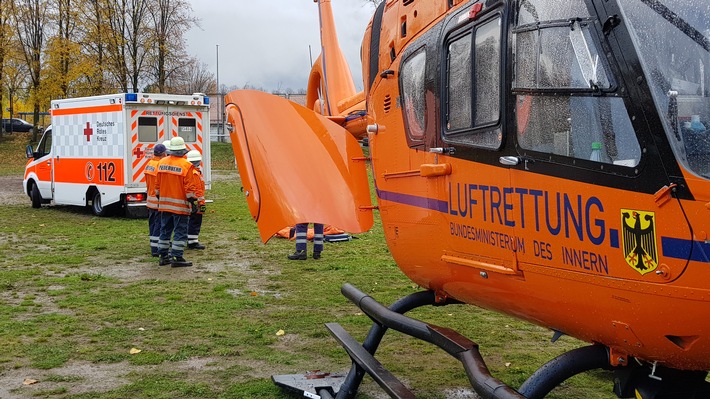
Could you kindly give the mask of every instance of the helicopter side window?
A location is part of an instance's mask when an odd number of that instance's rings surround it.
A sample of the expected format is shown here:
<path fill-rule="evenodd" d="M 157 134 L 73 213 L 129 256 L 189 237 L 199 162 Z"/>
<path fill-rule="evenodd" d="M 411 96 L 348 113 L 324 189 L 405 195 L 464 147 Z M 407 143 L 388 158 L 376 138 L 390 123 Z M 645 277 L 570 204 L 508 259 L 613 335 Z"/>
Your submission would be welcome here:
<path fill-rule="evenodd" d="M 502 139 L 498 126 L 500 119 L 500 107 L 501 95 L 500 91 L 501 73 L 500 69 L 501 47 L 501 17 L 497 16 L 476 26 L 472 29 L 451 38 L 447 43 L 445 123 L 445 140 L 479 147 L 495 149 L 500 147 Z"/>
<path fill-rule="evenodd" d="M 472 84 L 471 79 L 471 43 L 472 37 L 469 33 L 452 41 L 448 47 L 448 66 L 447 109 L 448 111 L 446 125 L 447 130 L 452 131 L 471 127 L 471 88 Z"/>
<path fill-rule="evenodd" d="M 426 104 L 425 101 L 425 79 L 426 53 L 423 47 L 403 62 L 400 75 L 401 76 L 403 103 L 404 114 L 407 131 L 411 138 L 416 140 L 420 140 L 424 137 L 425 129 Z"/>
<path fill-rule="evenodd" d="M 516 96 L 516 106 L 517 138 L 521 148 L 537 152 L 632 167 L 639 163 L 641 152 L 623 98 L 612 96 L 616 85 L 599 51 L 590 19 L 576 19 L 545 21 L 518 27 L 514 30 L 515 38 L 515 63 L 513 91 Z"/>

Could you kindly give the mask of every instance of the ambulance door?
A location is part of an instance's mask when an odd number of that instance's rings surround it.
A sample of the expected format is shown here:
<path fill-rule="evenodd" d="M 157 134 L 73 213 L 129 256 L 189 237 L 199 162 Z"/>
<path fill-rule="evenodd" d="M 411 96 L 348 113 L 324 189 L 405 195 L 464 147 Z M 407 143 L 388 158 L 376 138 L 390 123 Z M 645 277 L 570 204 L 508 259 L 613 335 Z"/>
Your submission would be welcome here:
<path fill-rule="evenodd" d="M 126 173 L 127 189 L 131 192 L 145 191 L 145 184 L 144 169 L 148 162 L 153 156 L 153 150 L 154 146 L 173 137 L 169 134 L 167 110 L 166 106 L 154 104 L 127 104 L 127 113 L 129 121 L 130 131 L 127 137 L 128 158 Z"/>
<path fill-rule="evenodd" d="M 202 165 L 203 177 L 208 189 L 211 183 L 210 162 L 209 119 L 209 109 L 207 106 L 171 105 L 168 108 L 167 126 L 170 133 L 170 137 L 174 137 L 178 136 L 183 138 L 188 150 L 198 150 L 202 155 Z"/>
<path fill-rule="evenodd" d="M 52 130 L 47 130 L 41 139 L 37 147 L 35 154 L 35 161 L 33 161 L 37 178 L 37 186 L 43 199 L 51 199 L 53 196 L 53 169 L 52 164 L 53 160 L 52 147 Z"/>

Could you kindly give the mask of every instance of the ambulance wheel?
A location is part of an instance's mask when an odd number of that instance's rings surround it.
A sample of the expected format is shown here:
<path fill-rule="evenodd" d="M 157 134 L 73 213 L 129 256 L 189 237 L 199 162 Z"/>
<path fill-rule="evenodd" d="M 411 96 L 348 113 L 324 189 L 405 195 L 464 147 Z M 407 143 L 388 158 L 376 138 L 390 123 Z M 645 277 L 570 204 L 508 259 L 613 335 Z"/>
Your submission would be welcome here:
<path fill-rule="evenodd" d="M 40 208 L 41 206 L 42 200 L 40 192 L 36 184 L 32 184 L 31 193 L 31 198 L 32 208 Z"/>
<path fill-rule="evenodd" d="M 109 212 L 108 207 L 103 206 L 101 200 L 101 193 L 98 191 L 94 191 L 94 195 L 93 195 L 91 208 L 94 215 L 99 216 L 107 216 Z"/>

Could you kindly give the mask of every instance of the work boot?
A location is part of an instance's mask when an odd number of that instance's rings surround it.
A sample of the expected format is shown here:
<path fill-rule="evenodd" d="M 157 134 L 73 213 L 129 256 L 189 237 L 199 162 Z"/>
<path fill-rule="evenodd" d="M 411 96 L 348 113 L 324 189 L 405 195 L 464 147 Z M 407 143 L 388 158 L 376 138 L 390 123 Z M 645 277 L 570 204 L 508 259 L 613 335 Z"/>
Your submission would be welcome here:
<path fill-rule="evenodd" d="M 313 254 L 313 259 L 320 259 L 321 257 L 321 252 L 319 251 L 314 251 Z"/>
<path fill-rule="evenodd" d="M 161 255 L 159 259 L 159 266 L 171 265 L 171 260 L 169 256 L 167 255 Z"/>
<path fill-rule="evenodd" d="M 294 254 L 288 255 L 288 259 L 291 260 L 306 260 L 307 258 L 307 252 L 304 250 L 298 250 L 293 253 Z"/>
<path fill-rule="evenodd" d="M 188 267 L 192 266 L 192 262 L 190 262 L 186 260 L 182 257 L 173 257 L 170 263 L 172 268 L 173 267 Z"/>
<path fill-rule="evenodd" d="M 188 244 L 188 249 L 192 249 L 203 250 L 205 249 L 205 246 L 202 244 L 198 242 L 196 243 L 192 243 Z"/>

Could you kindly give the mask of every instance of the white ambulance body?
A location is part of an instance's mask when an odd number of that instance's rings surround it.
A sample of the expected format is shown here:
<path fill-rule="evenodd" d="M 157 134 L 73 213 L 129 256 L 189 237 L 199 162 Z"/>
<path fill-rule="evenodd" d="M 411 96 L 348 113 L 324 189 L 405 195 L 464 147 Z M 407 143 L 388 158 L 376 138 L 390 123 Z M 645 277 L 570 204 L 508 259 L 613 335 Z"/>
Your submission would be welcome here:
<path fill-rule="evenodd" d="M 24 191 L 30 197 L 33 207 L 38 208 L 43 203 L 66 205 L 89 206 L 95 214 L 102 216 L 117 208 L 124 208 L 127 216 L 138 217 L 147 215 L 144 168 L 153 155 L 153 146 L 177 136 L 183 137 L 189 150 L 198 150 L 203 157 L 202 170 L 207 189 L 211 184 L 209 122 L 209 99 L 204 94 L 180 95 L 145 93 L 128 93 L 58 100 L 51 101 L 51 125 L 44 134 L 34 152 L 28 145 L 28 157 L 23 184 Z"/>

